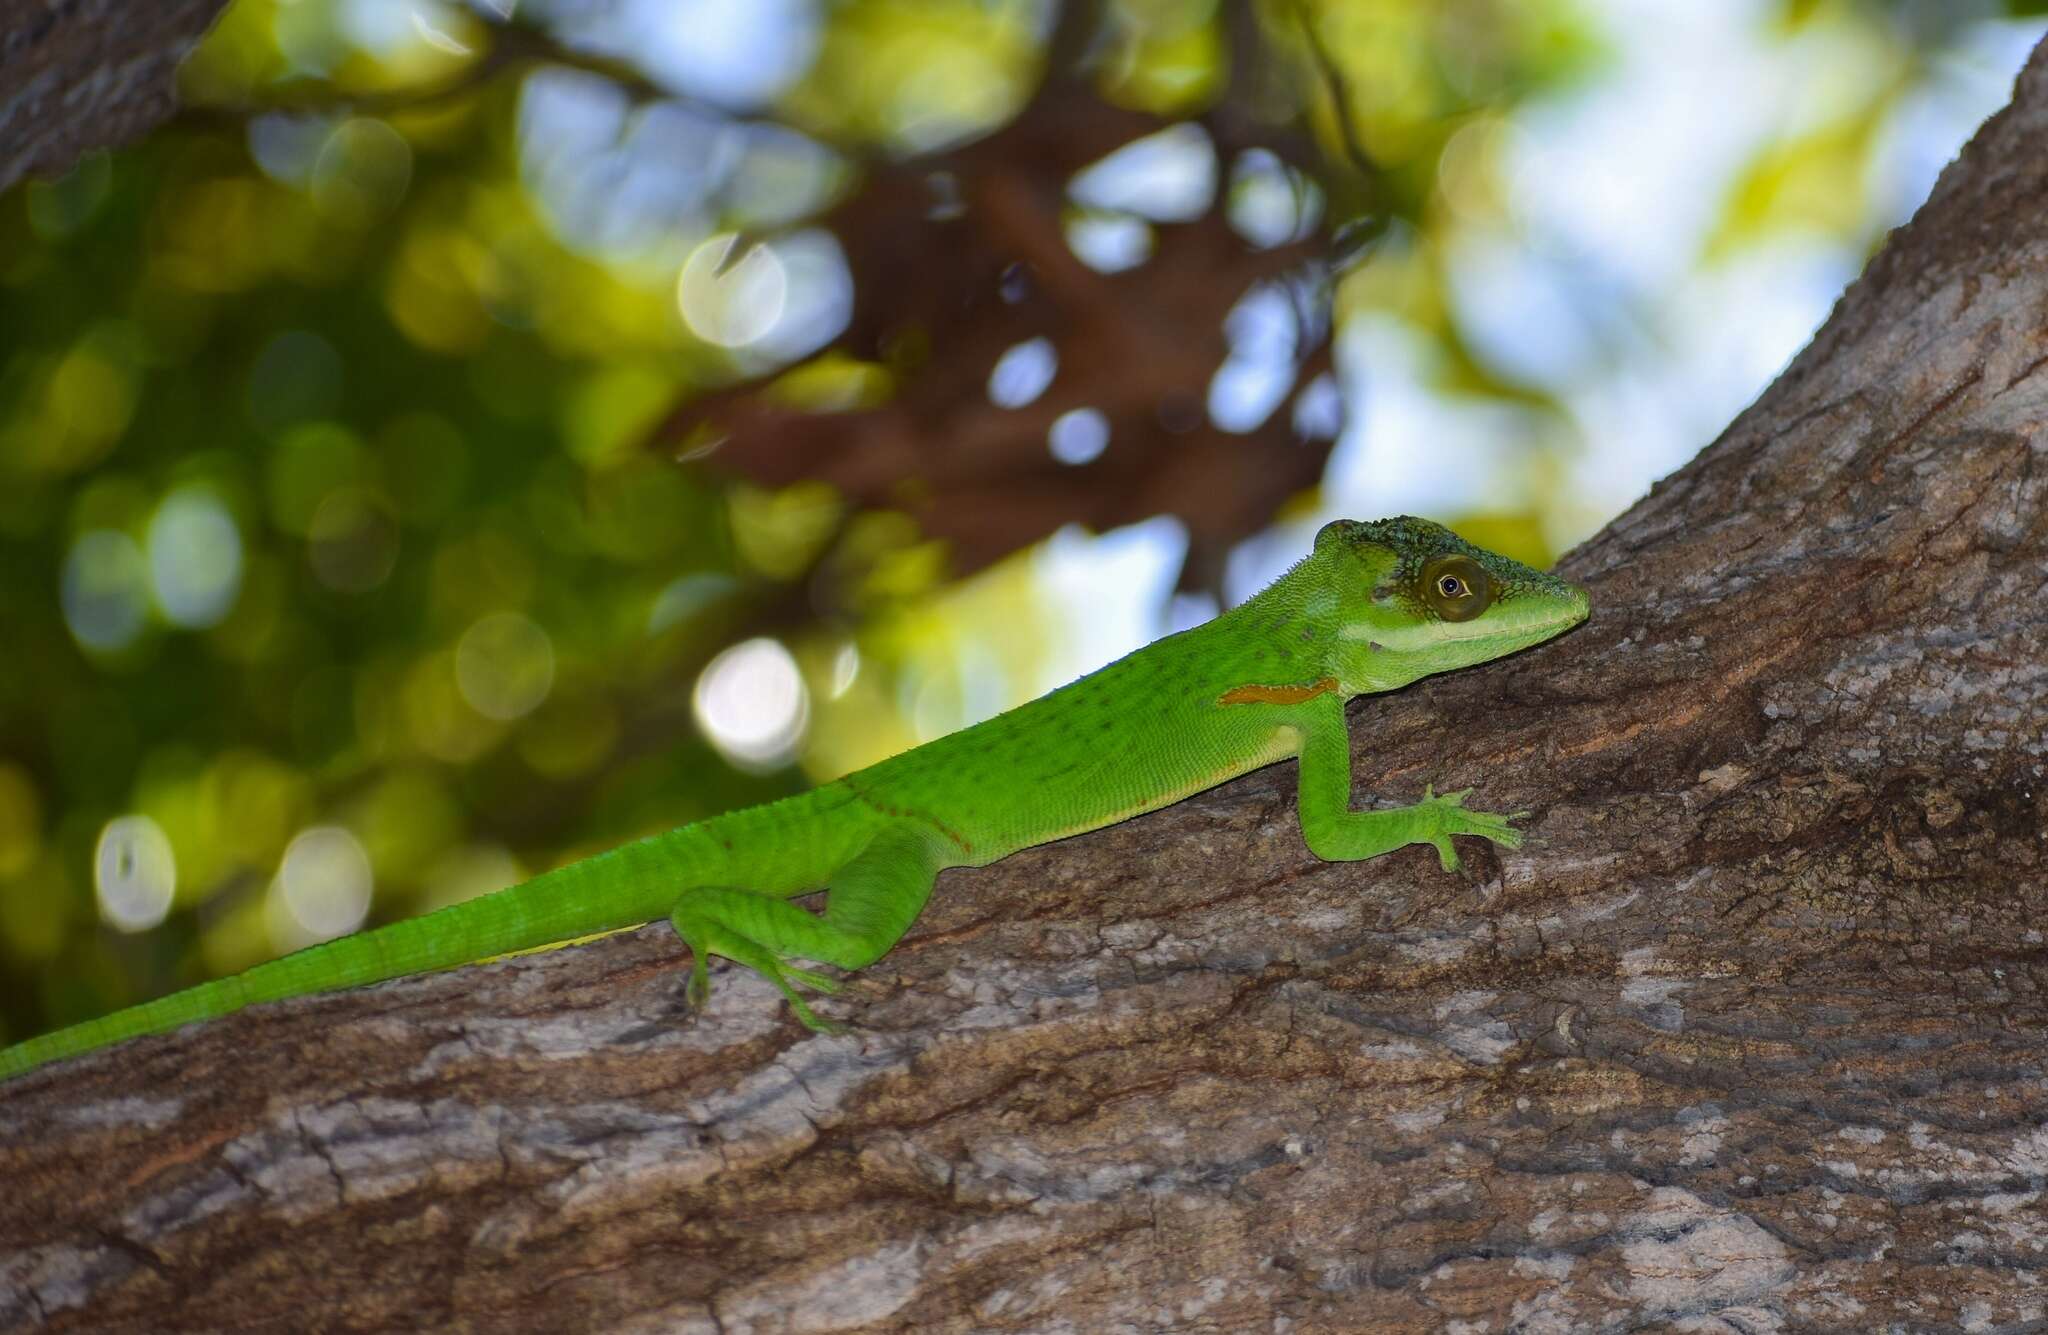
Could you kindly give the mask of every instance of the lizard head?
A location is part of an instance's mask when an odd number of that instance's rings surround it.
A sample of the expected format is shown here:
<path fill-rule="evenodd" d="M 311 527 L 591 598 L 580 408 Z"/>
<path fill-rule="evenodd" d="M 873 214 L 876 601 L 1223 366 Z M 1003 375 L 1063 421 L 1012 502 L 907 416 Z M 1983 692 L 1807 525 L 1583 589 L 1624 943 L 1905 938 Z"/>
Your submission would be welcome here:
<path fill-rule="evenodd" d="M 1332 672 L 1346 694 L 1393 689 L 1421 677 L 1487 661 L 1548 640 L 1586 619 L 1589 608 L 1586 592 L 1564 580 L 1472 545 L 1440 524 L 1407 516 L 1371 522 L 1337 520 L 1320 529 L 1308 566 L 1317 568 L 1330 634 Z"/>

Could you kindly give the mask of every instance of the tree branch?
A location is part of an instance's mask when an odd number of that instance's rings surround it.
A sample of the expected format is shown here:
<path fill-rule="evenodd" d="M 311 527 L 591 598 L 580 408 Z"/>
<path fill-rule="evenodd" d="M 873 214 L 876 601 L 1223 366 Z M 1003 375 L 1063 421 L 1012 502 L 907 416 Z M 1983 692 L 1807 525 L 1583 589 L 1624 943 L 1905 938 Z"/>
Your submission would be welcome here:
<path fill-rule="evenodd" d="M 83 152 L 123 144 L 167 118 L 175 108 L 174 70 L 225 7 L 225 0 L 155 0 L 139 5 L 112 0 L 0 0 L 0 191 L 29 173 L 56 177 L 68 171 Z"/>

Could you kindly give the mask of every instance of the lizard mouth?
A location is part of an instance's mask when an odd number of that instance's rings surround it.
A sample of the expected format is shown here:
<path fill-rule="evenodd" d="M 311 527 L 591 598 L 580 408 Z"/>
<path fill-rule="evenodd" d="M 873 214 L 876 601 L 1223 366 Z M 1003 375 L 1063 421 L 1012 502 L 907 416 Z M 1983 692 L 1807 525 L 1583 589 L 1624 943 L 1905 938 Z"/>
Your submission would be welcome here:
<path fill-rule="evenodd" d="M 1465 623 L 1442 623 L 1390 631 L 1386 628 L 1348 627 L 1340 632 L 1341 639 L 1368 640 L 1394 650 L 1418 650 L 1479 642 L 1486 642 L 1519 648 L 1546 640 L 1582 622 L 1589 612 L 1582 596 L 1575 604 L 1549 616 L 1505 623 L 1482 620 Z"/>

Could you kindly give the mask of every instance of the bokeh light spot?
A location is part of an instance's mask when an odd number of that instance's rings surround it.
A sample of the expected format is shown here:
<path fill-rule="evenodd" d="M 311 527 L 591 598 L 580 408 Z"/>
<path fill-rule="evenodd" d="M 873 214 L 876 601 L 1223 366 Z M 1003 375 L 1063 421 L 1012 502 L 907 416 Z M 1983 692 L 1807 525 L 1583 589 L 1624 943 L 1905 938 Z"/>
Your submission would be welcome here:
<path fill-rule="evenodd" d="M 1014 409 L 1026 406 L 1041 396 L 1052 383 L 1057 371 L 1057 352 L 1049 338 L 1037 337 L 1012 346 L 999 357 L 989 376 L 988 393 L 990 399 L 997 407 Z"/>
<path fill-rule="evenodd" d="M 322 825 L 301 831 L 287 847 L 275 883 L 276 894 L 289 919 L 288 939 L 279 943 L 291 947 L 326 940 L 357 930 L 365 921 L 371 901 L 373 881 L 369 859 L 360 841 L 346 828 Z"/>
<path fill-rule="evenodd" d="M 150 580 L 160 612 L 173 624 L 189 628 L 205 628 L 219 623 L 233 607 L 239 592 L 242 574 L 242 545 L 239 530 L 222 502 L 207 490 L 188 488 L 170 494 L 159 507 L 146 534 Z"/>
<path fill-rule="evenodd" d="M 1124 214 L 1078 211 L 1066 218 L 1063 231 L 1068 248 L 1085 264 L 1101 273 L 1118 273 L 1137 267 L 1151 257 L 1155 244 L 1153 228 L 1143 219 Z"/>
<path fill-rule="evenodd" d="M 308 778 L 298 770 L 254 750 L 236 749 L 222 754 L 209 768 L 198 791 L 205 825 L 212 831 L 200 851 L 203 856 L 253 867 L 267 865 L 276 859 L 292 833 L 306 818 L 315 803 Z M 201 881 L 196 863 L 188 858 L 194 881 Z"/>
<path fill-rule="evenodd" d="M 1269 248 L 1305 239 L 1321 219 L 1322 199 L 1320 188 L 1292 169 L 1270 150 L 1255 147 L 1239 155 L 1233 166 L 1226 207 L 1227 217 L 1234 230 L 1258 248 Z"/>
<path fill-rule="evenodd" d="M 818 45 L 820 20 L 815 0 L 629 0 L 609 7 L 611 22 L 598 29 L 598 40 L 650 70 L 665 85 L 677 87 L 725 107 L 762 106 L 800 76 L 811 63 Z"/>
<path fill-rule="evenodd" d="M 1077 203 L 1095 209 L 1141 216 L 1160 222 L 1189 222 L 1207 213 L 1216 191 L 1217 167 L 1215 149 L 1208 132 L 1197 123 L 1184 122 L 1127 143 L 1074 176 L 1068 192 Z"/>
<path fill-rule="evenodd" d="M 747 240 L 728 232 L 706 240 L 694 250 L 684 264 L 678 281 L 677 300 L 683 319 L 694 335 L 720 347 L 739 348 L 758 341 L 778 324 L 788 299 L 790 282 L 783 262 L 771 245 Z M 744 255 L 733 256 L 734 247 L 748 245 Z"/>
<path fill-rule="evenodd" d="M 776 640 L 764 637 L 745 641 L 722 652 L 704 668 L 693 693 L 694 714 L 707 737 L 729 762 L 742 769 L 767 772 L 792 760 L 808 726 L 810 698 L 800 672 L 790 652 Z"/>
<path fill-rule="evenodd" d="M 769 363 L 793 361 L 825 345 L 848 326 L 853 306 L 853 279 L 842 248 L 830 232 L 815 228 L 776 237 L 772 253 L 784 272 L 786 294 L 771 324 L 745 349 L 752 358 Z"/>
<path fill-rule="evenodd" d="M 1247 433 L 1260 429 L 1289 388 L 1292 368 L 1282 364 L 1232 356 L 1221 366 L 1212 378 L 1208 400 L 1210 418 L 1220 430 L 1235 433 Z"/>
<path fill-rule="evenodd" d="M 421 347 L 436 352 L 459 355 L 475 351 L 492 329 L 491 313 L 484 303 L 485 261 L 474 239 L 455 227 L 422 223 L 410 227 L 400 248 L 398 263 L 387 273 L 384 288 L 385 304 L 394 322 L 406 336 Z"/>
<path fill-rule="evenodd" d="M 465 701 L 480 714 L 503 722 L 527 715 L 546 698 L 554 682 L 555 660 L 552 642 L 542 627 L 517 612 L 498 612 L 479 619 L 463 635 L 456 649 L 455 665 L 457 682 Z"/>
<path fill-rule="evenodd" d="M 144 931 L 161 923 L 170 909 L 176 886 L 176 861 L 170 841 L 158 824 L 146 815 L 132 814 L 113 819 L 102 830 L 94 853 L 95 891 L 101 919 L 122 932 Z"/>
<path fill-rule="evenodd" d="M 266 478 L 270 519 L 282 530 L 302 536 L 309 530 L 315 510 L 326 497 L 340 488 L 354 485 L 370 474 L 373 465 L 362 443 L 350 429 L 329 420 L 304 423 L 287 431 L 268 459 Z"/>
<path fill-rule="evenodd" d="M 1063 414 L 1053 422 L 1048 433 L 1048 444 L 1051 455 L 1060 463 L 1077 466 L 1092 462 L 1105 451 L 1111 436 L 1110 424 L 1103 412 L 1091 407 L 1083 407 Z"/>
<path fill-rule="evenodd" d="M 359 117 L 345 122 L 333 130 L 315 163 L 311 180 L 311 195 L 323 214 L 346 226 L 364 228 L 378 221 L 399 205 L 409 185 L 413 166 L 412 150 L 406 140 L 383 120 Z"/>
<path fill-rule="evenodd" d="M 1296 361 L 1301 335 L 1301 309 L 1287 288 L 1277 283 L 1256 284 L 1233 308 L 1224 321 L 1231 352 L 1212 379 L 1207 400 L 1211 421 L 1224 432 L 1245 433 L 1259 429 L 1286 396 L 1296 379 Z"/>
<path fill-rule="evenodd" d="M 101 529 L 84 532 L 73 545 L 62 569 L 60 599 L 66 621 L 75 639 L 88 650 L 114 654 L 130 645 L 145 626 L 148 604 L 146 565 L 141 551 L 127 535 L 114 530 Z"/>
<path fill-rule="evenodd" d="M 1334 376 L 1325 372 L 1316 376 L 1298 394 L 1294 403 L 1292 424 L 1296 435 L 1303 439 L 1335 439 L 1342 428 L 1344 404 L 1341 391 Z"/>
<path fill-rule="evenodd" d="M 297 188 L 306 188 L 319 155 L 336 123 L 329 115 L 271 112 L 254 116 L 249 121 L 246 136 L 251 157 L 266 174 L 280 183 Z"/>
<path fill-rule="evenodd" d="M 423 753 L 450 764 L 465 765 L 476 760 L 503 736 L 503 727 L 467 706 L 455 673 L 452 653 L 429 654 L 407 670 L 395 700 L 408 738 Z M 358 713 L 377 706 L 365 681 L 358 681 Z M 365 736 L 372 733 L 370 725 L 359 729 Z"/>
<path fill-rule="evenodd" d="M 106 340 L 86 339 L 65 356 L 49 380 L 45 429 L 51 437 L 36 453 L 49 472 L 70 471 L 98 459 L 120 437 L 131 421 L 139 389 L 131 368 L 122 364 Z"/>

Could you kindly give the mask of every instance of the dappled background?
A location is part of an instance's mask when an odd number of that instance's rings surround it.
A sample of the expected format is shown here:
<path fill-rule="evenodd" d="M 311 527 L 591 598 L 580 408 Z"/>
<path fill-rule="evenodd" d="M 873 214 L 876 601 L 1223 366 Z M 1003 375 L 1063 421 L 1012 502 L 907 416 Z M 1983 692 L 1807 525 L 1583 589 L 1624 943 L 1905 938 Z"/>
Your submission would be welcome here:
<path fill-rule="evenodd" d="M 1299 555 L 1322 519 L 1417 511 L 1538 564 L 1584 536 L 1709 440 L 1801 344 L 1886 229 L 1907 215 L 2048 26 L 2030 4 L 1783 0 L 1650 7 L 1618 0 L 1077 0 L 238 0 L 183 71 L 184 112 L 144 143 L 0 197 L 0 1037 L 82 1017 L 360 926 L 455 901 L 632 836 L 789 792 L 983 717 L 1245 596 Z"/>

